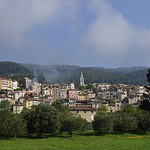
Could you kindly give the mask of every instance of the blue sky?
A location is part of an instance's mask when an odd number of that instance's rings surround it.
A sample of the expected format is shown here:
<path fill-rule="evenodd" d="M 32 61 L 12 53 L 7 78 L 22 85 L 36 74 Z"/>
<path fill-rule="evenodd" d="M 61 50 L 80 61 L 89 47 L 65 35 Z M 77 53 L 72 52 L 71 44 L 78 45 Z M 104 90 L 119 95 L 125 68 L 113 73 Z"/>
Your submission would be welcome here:
<path fill-rule="evenodd" d="M 13 61 L 21 63 L 29 63 L 46 65 L 55 64 L 64 64 L 84 66 L 114 67 L 137 66 L 150 66 L 150 21 L 149 17 L 150 13 L 150 0 L 12 0 L 0 0 L 0 61 Z"/>

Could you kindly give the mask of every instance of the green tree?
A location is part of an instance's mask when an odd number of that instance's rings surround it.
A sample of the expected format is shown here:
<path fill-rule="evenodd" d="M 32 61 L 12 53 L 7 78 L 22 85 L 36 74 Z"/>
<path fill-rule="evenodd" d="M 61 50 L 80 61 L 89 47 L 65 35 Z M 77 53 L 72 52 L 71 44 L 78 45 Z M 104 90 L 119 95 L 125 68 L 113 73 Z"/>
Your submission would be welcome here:
<path fill-rule="evenodd" d="M 124 112 L 117 112 L 114 117 L 114 130 L 121 133 L 127 132 L 131 132 L 136 130 L 137 128 L 138 120 L 137 122 L 136 116 L 135 118 L 132 114 L 128 114 Z"/>
<path fill-rule="evenodd" d="M 3 138 L 7 136 L 10 136 L 11 131 L 12 127 L 11 129 L 11 124 L 13 120 L 13 119 L 12 115 L 13 116 L 12 112 L 8 109 L 0 109 L 0 137 Z"/>
<path fill-rule="evenodd" d="M 94 88 L 94 85 L 93 84 L 89 84 L 85 87 L 88 89 Z"/>
<path fill-rule="evenodd" d="M 150 114 L 148 111 L 144 113 L 140 113 L 138 116 L 138 129 L 140 129 L 143 133 L 144 131 L 144 135 L 147 131 L 150 131 Z"/>
<path fill-rule="evenodd" d="M 111 98 L 107 98 L 106 100 L 109 104 L 114 101 L 113 100 L 112 98 Z"/>
<path fill-rule="evenodd" d="M 33 134 L 31 133 L 36 133 L 37 135 L 37 137 L 42 138 L 44 133 L 54 133 L 58 130 L 59 130 L 61 126 L 60 121 L 60 114 L 58 110 L 54 107 L 49 105 L 39 104 L 39 105 L 35 106 L 37 105 L 32 106 L 32 108 L 30 110 L 26 109 L 23 110 L 22 114 L 24 118 L 27 122 L 27 129 L 28 133 Z"/>
<path fill-rule="evenodd" d="M 23 120 L 21 116 L 17 114 L 13 114 L 9 109 L 1 109 L 0 112 L 0 136 L 1 138 L 13 136 L 21 135 L 25 130 L 26 123 Z"/>
<path fill-rule="evenodd" d="M 149 86 L 145 86 L 146 90 L 147 88 L 147 93 L 144 93 L 143 96 L 143 101 L 141 103 L 140 108 L 146 111 L 149 111 L 150 113 L 150 87 Z M 150 69 L 148 69 L 148 72 L 146 76 L 147 76 L 147 80 L 149 83 L 150 85 Z"/>
<path fill-rule="evenodd" d="M 79 90 L 85 90 L 86 88 L 86 86 L 81 86 L 80 85 Z"/>
<path fill-rule="evenodd" d="M 124 112 L 128 113 L 132 113 L 136 112 L 136 109 L 134 108 L 129 104 L 124 108 Z"/>
<path fill-rule="evenodd" d="M 101 135 L 105 133 L 106 132 L 112 131 L 113 127 L 113 116 L 108 115 L 102 111 L 102 112 L 95 113 L 97 114 L 94 116 L 94 121 L 93 119 L 92 125 L 93 129 L 99 133 L 99 135 Z"/>
<path fill-rule="evenodd" d="M 0 104 L 0 108 L 3 109 L 10 109 L 11 105 L 11 102 L 8 100 L 1 100 Z"/>
<path fill-rule="evenodd" d="M 63 124 L 64 120 L 65 120 L 71 117 L 72 115 L 72 114 L 68 106 L 63 105 L 60 101 L 56 101 L 52 103 L 52 107 L 53 105 L 59 112 L 61 114 L 60 117 L 61 124 Z"/>
<path fill-rule="evenodd" d="M 107 113 L 108 109 L 106 105 L 103 104 L 99 106 L 97 110 L 97 114 L 99 112 Z"/>
<path fill-rule="evenodd" d="M 65 120 L 63 124 L 63 129 L 62 127 L 63 131 L 69 132 L 68 133 L 70 136 L 71 138 L 74 131 L 83 132 L 88 129 L 89 123 L 88 125 L 87 121 L 79 116 L 80 117 L 72 117 Z"/>
<path fill-rule="evenodd" d="M 12 128 L 11 132 L 13 136 L 14 135 L 16 137 L 22 135 L 26 130 L 26 123 L 22 116 L 19 114 L 13 114 Z"/>

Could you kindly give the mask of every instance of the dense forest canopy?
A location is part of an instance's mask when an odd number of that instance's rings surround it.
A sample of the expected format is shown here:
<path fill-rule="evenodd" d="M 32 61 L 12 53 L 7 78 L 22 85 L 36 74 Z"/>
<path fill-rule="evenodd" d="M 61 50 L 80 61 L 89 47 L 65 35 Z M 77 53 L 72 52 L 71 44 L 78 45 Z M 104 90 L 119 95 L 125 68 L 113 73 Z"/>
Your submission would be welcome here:
<path fill-rule="evenodd" d="M 93 83 L 113 83 L 111 84 L 120 83 L 128 84 L 143 85 L 148 85 L 148 83 L 146 79 L 146 75 L 148 68 L 148 67 L 143 66 L 119 68 L 112 69 L 114 68 L 106 69 L 102 67 L 83 67 L 71 65 L 44 65 L 46 66 L 31 64 L 21 64 L 24 66 L 40 75 L 44 76 L 47 82 L 51 84 L 58 83 L 60 84 L 74 82 L 77 87 L 79 86 L 79 83 L 80 73 L 82 69 L 84 75 L 85 81 L 86 84 Z"/>
<path fill-rule="evenodd" d="M 13 62 L 0 62 L 0 76 L 4 76 L 9 77 L 13 76 L 14 78 L 14 76 L 17 77 L 27 77 L 32 78 L 33 76 L 33 75 L 32 71 L 25 67 L 17 63 Z"/>
<path fill-rule="evenodd" d="M 109 83 L 113 84 L 120 83 L 128 84 L 143 85 L 148 85 L 146 78 L 148 67 L 141 67 L 143 66 L 135 67 L 116 68 L 114 69 L 112 68 L 106 69 L 102 67 L 83 67 L 71 65 L 45 65 L 45 66 L 33 64 L 20 64 L 13 62 L 0 62 L 0 76 L 12 77 L 10 78 L 15 79 L 14 77 L 20 77 L 18 78 L 27 77 L 33 79 L 42 83 L 46 83 L 53 84 L 57 83 L 61 84 L 73 82 L 75 83 L 76 87 L 79 87 L 79 81 L 81 70 L 83 71 L 84 76 L 85 80 L 85 84 L 94 83 Z"/>

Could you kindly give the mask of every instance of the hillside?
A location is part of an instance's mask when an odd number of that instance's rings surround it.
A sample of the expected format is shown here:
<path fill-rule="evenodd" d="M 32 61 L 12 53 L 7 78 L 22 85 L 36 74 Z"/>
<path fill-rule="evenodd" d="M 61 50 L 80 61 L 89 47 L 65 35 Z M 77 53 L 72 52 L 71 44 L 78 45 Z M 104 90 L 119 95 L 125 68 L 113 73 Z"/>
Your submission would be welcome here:
<path fill-rule="evenodd" d="M 140 67 L 142 66 L 136 67 L 129 67 L 123 68 L 107 69 L 100 67 L 82 67 L 70 65 L 44 65 L 46 66 L 31 64 L 21 64 L 25 67 L 26 67 L 34 72 L 35 76 L 38 74 L 44 76 L 47 82 L 51 84 L 58 83 L 60 84 L 65 83 L 69 83 L 73 81 L 76 85 L 77 86 L 79 86 L 79 79 L 81 70 L 82 70 L 85 78 L 85 82 L 86 84 L 90 83 L 99 82 L 105 82 L 114 84 L 115 83 L 133 84 L 138 85 L 147 85 L 148 83 L 146 80 L 146 75 L 148 67 Z"/>
<path fill-rule="evenodd" d="M 21 65 L 14 62 L 0 62 L 0 76 L 10 76 L 23 77 L 27 77 L 32 78 L 33 76 L 33 75 L 32 71 Z"/>

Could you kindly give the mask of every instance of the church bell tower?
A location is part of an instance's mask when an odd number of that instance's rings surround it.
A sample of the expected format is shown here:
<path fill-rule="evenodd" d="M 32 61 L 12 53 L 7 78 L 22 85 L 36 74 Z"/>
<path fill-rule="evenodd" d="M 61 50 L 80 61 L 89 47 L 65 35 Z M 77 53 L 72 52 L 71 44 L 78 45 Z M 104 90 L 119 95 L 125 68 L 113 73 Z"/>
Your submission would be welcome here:
<path fill-rule="evenodd" d="M 83 72 L 81 70 L 80 82 L 80 86 L 84 86 L 84 79 Z"/>

